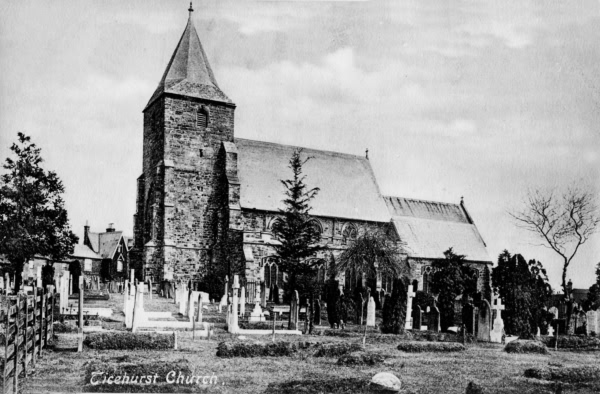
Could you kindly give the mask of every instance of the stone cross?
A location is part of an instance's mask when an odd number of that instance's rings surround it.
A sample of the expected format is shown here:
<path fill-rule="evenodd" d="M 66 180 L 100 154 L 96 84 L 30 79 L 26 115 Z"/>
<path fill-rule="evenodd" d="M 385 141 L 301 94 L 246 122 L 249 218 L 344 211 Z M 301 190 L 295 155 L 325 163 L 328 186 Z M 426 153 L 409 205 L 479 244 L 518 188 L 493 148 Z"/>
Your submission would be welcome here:
<path fill-rule="evenodd" d="M 549 325 L 548 330 L 548 336 L 553 336 L 554 334 L 554 329 L 552 325 Z"/>
<path fill-rule="evenodd" d="M 375 325 L 375 302 L 372 296 L 369 299 L 367 306 L 367 315 L 366 326 L 370 327 L 374 327 Z"/>
<path fill-rule="evenodd" d="M 490 332 L 490 341 L 497 343 L 502 343 L 502 337 L 504 334 L 504 324 L 501 315 L 501 311 L 506 309 L 502 302 L 500 297 L 494 299 L 492 309 L 496 311 L 496 315 L 493 324 L 493 328 Z"/>
<path fill-rule="evenodd" d="M 288 329 L 293 330 L 297 330 L 298 328 L 297 323 L 298 325 L 299 305 L 299 298 L 297 290 L 294 290 L 292 297 L 290 311 L 290 316 L 289 325 Z"/>
<path fill-rule="evenodd" d="M 242 285 L 240 293 L 239 310 L 239 315 L 243 317 L 245 314 L 246 298 L 245 293 L 245 287 L 243 286 Z"/>
<path fill-rule="evenodd" d="M 405 325 L 405 329 L 411 329 L 413 328 L 412 319 L 412 300 L 416 294 L 414 291 L 414 285 L 410 285 L 408 288 L 407 295 L 407 303 Z"/>

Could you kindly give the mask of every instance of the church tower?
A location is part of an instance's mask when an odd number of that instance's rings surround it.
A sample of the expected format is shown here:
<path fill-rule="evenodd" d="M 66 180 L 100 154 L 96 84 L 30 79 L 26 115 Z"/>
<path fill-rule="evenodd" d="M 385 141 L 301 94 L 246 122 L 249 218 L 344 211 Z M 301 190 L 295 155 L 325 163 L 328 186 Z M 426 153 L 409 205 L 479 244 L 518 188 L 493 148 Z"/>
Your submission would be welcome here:
<path fill-rule="evenodd" d="M 195 279 L 204 274 L 213 257 L 213 251 L 219 227 L 219 200 L 216 195 L 221 177 L 217 162 L 217 155 L 223 143 L 233 142 L 235 105 L 219 88 L 192 21 L 193 10 L 190 3 L 189 18 L 186 27 L 157 88 L 143 111 L 144 116 L 143 133 L 143 174 L 138 178 L 136 209 L 134 217 L 134 255 L 137 262 L 138 277 L 152 277 L 155 281 L 163 279 Z"/>

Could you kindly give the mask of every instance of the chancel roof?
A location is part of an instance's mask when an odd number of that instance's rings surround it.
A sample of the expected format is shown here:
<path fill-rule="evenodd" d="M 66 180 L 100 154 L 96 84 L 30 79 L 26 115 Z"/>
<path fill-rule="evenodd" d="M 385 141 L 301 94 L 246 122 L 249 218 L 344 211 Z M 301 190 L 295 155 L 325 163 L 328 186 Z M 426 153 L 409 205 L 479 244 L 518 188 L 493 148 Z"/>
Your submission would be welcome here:
<path fill-rule="evenodd" d="M 471 219 L 463 204 L 452 204 L 386 196 L 385 201 L 392 216 L 392 220 L 400 238 L 405 244 L 406 251 L 410 257 L 444 259 L 444 252 L 451 247 L 455 253 L 465 255 L 467 260 L 474 261 L 491 262 L 484 242 L 477 228 Z"/>
<path fill-rule="evenodd" d="M 156 90 L 147 104 L 146 108 L 158 98 L 163 93 L 170 93 L 229 103 L 233 103 L 220 89 L 217 83 L 193 23 L 190 12 L 190 18 L 177 46 L 169 62 L 161 80 Z"/>
<path fill-rule="evenodd" d="M 360 156 L 312 149 L 303 149 L 302 158 L 310 158 L 303 166 L 303 173 L 306 177 L 305 182 L 309 188 L 318 187 L 320 191 L 311 203 L 312 207 L 311 215 L 381 222 L 390 222 L 390 216 L 378 187 L 368 159 Z M 241 187 L 240 194 L 240 204 L 242 208 L 275 211 L 285 208 L 283 202 L 285 189 L 281 182 L 291 177 L 292 173 L 288 165 L 293 152 L 298 147 L 244 139 L 235 139 L 238 155 L 238 173 Z"/>

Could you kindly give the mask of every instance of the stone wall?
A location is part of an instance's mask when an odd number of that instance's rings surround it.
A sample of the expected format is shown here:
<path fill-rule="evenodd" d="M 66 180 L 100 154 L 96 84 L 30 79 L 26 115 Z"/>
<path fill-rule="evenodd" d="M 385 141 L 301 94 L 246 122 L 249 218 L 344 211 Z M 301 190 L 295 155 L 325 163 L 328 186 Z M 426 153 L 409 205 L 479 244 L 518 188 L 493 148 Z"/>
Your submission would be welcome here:
<path fill-rule="evenodd" d="M 174 279 L 196 279 L 205 273 L 215 244 L 216 220 L 223 216 L 216 194 L 222 179 L 216 160 L 223 141 L 232 142 L 234 129 L 234 112 L 235 106 L 206 100 L 164 95 L 144 112 L 144 145 L 143 174 L 138 181 L 138 199 L 135 220 L 135 247 L 144 251 L 139 254 L 142 261 L 138 264 L 145 267 L 145 275 L 151 275 L 156 279 L 162 278 L 165 272 Z M 209 115 L 207 125 L 196 122 L 199 110 Z"/>

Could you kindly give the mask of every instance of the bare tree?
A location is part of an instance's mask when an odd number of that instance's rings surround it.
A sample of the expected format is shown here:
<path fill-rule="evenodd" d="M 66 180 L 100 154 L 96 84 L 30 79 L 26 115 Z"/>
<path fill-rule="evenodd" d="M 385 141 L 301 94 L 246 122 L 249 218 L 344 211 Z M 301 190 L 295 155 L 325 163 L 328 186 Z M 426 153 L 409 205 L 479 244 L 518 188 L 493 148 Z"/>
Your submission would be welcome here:
<path fill-rule="evenodd" d="M 560 194 L 555 191 L 544 191 L 536 190 L 528 193 L 523 209 L 509 214 L 517 221 L 519 226 L 537 234 L 543 241 L 542 245 L 551 249 L 563 258 L 562 286 L 565 296 L 569 297 L 566 280 L 567 269 L 581 246 L 598 230 L 600 222 L 600 213 L 596 196 L 589 190 L 577 187 L 571 187 L 565 192 Z"/>

